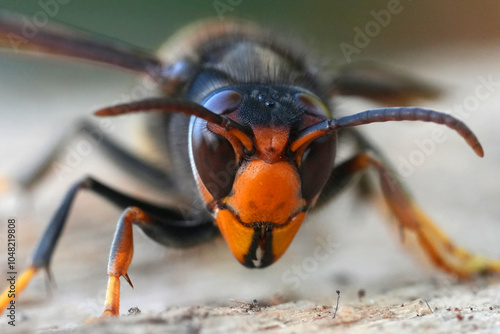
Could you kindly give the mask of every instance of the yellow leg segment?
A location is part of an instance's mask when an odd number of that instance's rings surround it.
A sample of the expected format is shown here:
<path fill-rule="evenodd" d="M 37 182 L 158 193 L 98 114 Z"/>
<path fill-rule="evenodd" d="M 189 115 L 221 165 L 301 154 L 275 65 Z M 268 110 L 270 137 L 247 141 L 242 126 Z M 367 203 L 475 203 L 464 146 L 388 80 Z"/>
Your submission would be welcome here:
<path fill-rule="evenodd" d="M 471 253 L 465 248 L 456 246 L 436 224 L 419 208 L 414 204 L 411 210 L 417 224 L 416 228 L 412 230 L 417 236 L 419 244 L 426 252 L 436 266 L 444 270 L 461 278 L 467 278 L 476 274 L 489 273 L 500 273 L 500 261 L 491 259 Z"/>
<path fill-rule="evenodd" d="M 120 277 L 116 276 L 110 275 L 108 281 L 106 296 L 103 313 L 101 317 L 118 316 L 119 314 L 119 307 L 120 285 Z"/>
<path fill-rule="evenodd" d="M 413 233 L 416 237 L 420 246 L 425 251 L 427 255 L 437 267 L 451 274 L 461 278 L 468 278 L 477 274 L 492 273 L 500 273 L 500 261 L 487 258 L 471 253 L 465 248 L 456 246 L 447 236 L 423 211 L 410 197 L 399 182 L 390 176 L 389 170 L 384 166 L 380 160 L 367 153 L 363 153 L 353 159 L 350 165 L 351 173 L 371 166 L 376 168 L 379 174 L 381 185 L 385 199 L 391 211 L 395 216 L 401 225 L 401 228 L 405 231 Z"/>
<path fill-rule="evenodd" d="M 124 211 L 119 221 L 111 249 L 108 267 L 108 273 L 109 277 L 103 313 L 101 317 L 119 316 L 120 286 L 120 277 L 124 277 L 133 289 L 133 285 L 128 276 L 127 271 L 132 260 L 134 248 L 133 245 L 133 233 L 132 224 L 136 222 L 149 222 L 150 218 L 141 210 L 135 207 L 130 207 Z"/>
<path fill-rule="evenodd" d="M 0 296 L 0 314 L 2 314 L 10 303 L 10 301 L 14 299 L 29 283 L 34 276 L 38 272 L 38 268 L 30 267 L 25 271 L 21 275 L 15 282 L 13 288 L 10 284 L 3 292 Z"/>

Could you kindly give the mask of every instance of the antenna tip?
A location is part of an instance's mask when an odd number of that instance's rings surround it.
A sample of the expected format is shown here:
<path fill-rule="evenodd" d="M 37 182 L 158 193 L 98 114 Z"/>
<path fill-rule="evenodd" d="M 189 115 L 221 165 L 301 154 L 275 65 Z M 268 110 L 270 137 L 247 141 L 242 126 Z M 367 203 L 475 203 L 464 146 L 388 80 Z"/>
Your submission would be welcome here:
<path fill-rule="evenodd" d="M 109 115 L 109 114 L 107 110 L 108 109 L 100 109 L 102 110 L 95 111 L 94 114 L 96 116 L 105 116 Z"/>
<path fill-rule="evenodd" d="M 481 145 L 479 143 L 478 145 L 474 147 L 474 150 L 477 155 L 482 158 L 483 156 L 484 158 L 484 151 Z"/>

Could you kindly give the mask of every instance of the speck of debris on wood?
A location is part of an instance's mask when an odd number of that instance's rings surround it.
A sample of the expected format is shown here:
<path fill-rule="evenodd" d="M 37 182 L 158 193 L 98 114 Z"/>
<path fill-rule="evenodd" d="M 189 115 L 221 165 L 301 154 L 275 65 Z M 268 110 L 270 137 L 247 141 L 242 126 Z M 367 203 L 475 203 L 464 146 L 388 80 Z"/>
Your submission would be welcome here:
<path fill-rule="evenodd" d="M 468 320 L 472 320 L 474 317 L 475 316 L 471 315 L 468 317 Z"/>
<path fill-rule="evenodd" d="M 404 307 L 404 303 L 403 304 L 402 302 L 401 307 Z"/>
<path fill-rule="evenodd" d="M 489 310 L 493 310 L 493 306 L 492 308 L 490 305 Z"/>
<path fill-rule="evenodd" d="M 336 290 L 337 295 L 337 299 L 336 306 L 334 312 L 333 319 L 335 319 L 335 317 L 336 317 L 339 305 L 340 295 L 340 290 Z"/>
<path fill-rule="evenodd" d="M 430 312 L 430 313 L 434 313 L 427 300 L 424 300 L 424 301 L 428 308 Z"/>
<path fill-rule="evenodd" d="M 462 321 L 464 317 L 463 317 L 459 312 L 456 316 L 459 321 Z"/>
<path fill-rule="evenodd" d="M 240 307 L 239 307 L 243 312 L 247 313 L 251 311 L 253 312 L 257 312 L 261 311 L 261 307 L 259 305 L 257 300 L 255 298 L 251 303 L 240 301 L 234 300 L 230 300 L 231 302 L 240 304 Z"/>
<path fill-rule="evenodd" d="M 141 310 L 137 307 L 131 307 L 128 311 L 128 315 L 136 315 L 141 313 Z"/>
<path fill-rule="evenodd" d="M 364 289 L 360 289 L 359 291 L 358 289 L 358 297 L 360 301 L 366 296 L 366 291 Z"/>

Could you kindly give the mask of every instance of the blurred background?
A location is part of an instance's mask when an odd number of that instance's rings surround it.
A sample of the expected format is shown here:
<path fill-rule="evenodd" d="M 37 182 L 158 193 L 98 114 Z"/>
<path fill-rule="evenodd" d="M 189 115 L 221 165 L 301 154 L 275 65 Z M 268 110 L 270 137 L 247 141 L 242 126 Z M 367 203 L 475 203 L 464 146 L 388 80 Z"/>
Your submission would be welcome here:
<path fill-rule="evenodd" d="M 214 17 L 222 20 L 237 17 L 254 21 L 304 41 L 309 48 L 333 67 L 348 63 L 341 45 L 355 46 L 360 51 L 351 55 L 352 60 L 373 59 L 413 74 L 444 89 L 443 97 L 435 101 L 422 101 L 419 105 L 453 113 L 465 110 L 461 115 L 482 141 L 487 156 L 483 159 L 477 158 L 458 136 L 447 130 L 447 141 L 439 144 L 410 175 L 400 175 L 422 206 L 457 243 L 489 256 L 499 258 L 500 213 L 499 198 L 500 135 L 498 131 L 500 96 L 500 66 L 500 2 L 494 0 L 477 2 L 465 1 L 261 1 L 249 0 L 114 2 L 73 0 L 59 6 L 50 20 L 153 51 L 178 29 L 200 18 Z M 329 207 L 310 217 L 283 258 L 264 271 L 250 271 L 236 262 L 222 240 L 187 251 L 164 249 L 137 233 L 135 255 L 129 274 L 135 285 L 135 291 L 123 284 L 122 312 L 133 306 L 156 311 L 169 306 L 205 303 L 227 304 L 230 300 L 308 299 L 329 303 L 336 299 L 335 290 L 341 289 L 345 304 L 357 301 L 357 290 L 365 289 L 369 296 L 422 280 L 449 280 L 404 251 L 396 234 L 389 231 L 391 219 L 374 205 L 356 200 L 354 192 L 349 191 Z M 70 60 L 38 57 L 0 50 L 0 175 L 14 178 L 78 120 L 100 107 L 111 104 L 130 93 L 138 79 L 134 74 Z M 41 325 L 66 323 L 63 319 L 79 320 L 99 314 L 104 296 L 108 250 L 120 212 L 92 194 L 80 194 L 70 217 L 70 222 L 54 256 L 52 268 L 57 286 L 47 302 L 43 275 L 38 276 L 19 300 L 22 314 Z M 121 189 L 154 198 L 155 194 L 120 172 L 96 150 L 73 171 L 62 179 L 51 173 L 27 195 L 12 190 L 0 196 L 0 220 L 15 216 L 19 222 L 18 266 L 26 267 L 35 244 L 67 188 L 83 175 L 90 173 Z M 432 137 L 433 125 L 398 123 L 363 127 L 363 131 L 381 148 L 397 167 L 421 149 L 417 143 Z M 30 20 L 47 11 L 38 1 L 0 1 L 0 9 L 20 13 Z M 378 12 L 393 10 L 386 27 L 379 24 L 366 46 L 355 45 L 357 30 L 376 29 Z M 363 100 L 343 99 L 337 103 L 340 114 L 354 113 L 375 106 Z M 330 238 L 334 243 L 334 251 L 324 262 L 314 258 L 314 249 Z M 127 132 L 134 120 L 117 121 L 114 133 L 133 146 L 135 141 Z M 300 278 L 297 290 L 286 281 L 294 267 L 306 268 L 306 278 Z M 485 98 L 477 98 L 477 90 L 491 93 Z M 0 249 L 6 240 L 3 228 L 0 232 Z M 484 80 L 494 83 L 485 87 Z"/>

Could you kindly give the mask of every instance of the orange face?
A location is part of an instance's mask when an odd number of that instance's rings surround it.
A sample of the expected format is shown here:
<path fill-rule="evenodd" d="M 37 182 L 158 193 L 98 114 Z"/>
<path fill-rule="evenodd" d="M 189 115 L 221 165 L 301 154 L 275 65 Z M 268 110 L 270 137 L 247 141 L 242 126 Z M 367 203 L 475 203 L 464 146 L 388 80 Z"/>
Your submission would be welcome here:
<path fill-rule="evenodd" d="M 285 159 L 285 149 L 288 142 L 288 131 L 283 129 L 258 128 L 254 129 L 256 140 L 256 152 L 254 159 L 245 162 L 238 168 L 229 194 L 219 201 L 214 211 L 215 220 L 222 234 L 238 261 L 248 267 L 264 267 L 274 262 L 285 252 L 300 226 L 306 214 L 306 202 L 301 196 L 301 185 L 298 168 Z M 203 184 L 199 181 L 204 199 L 208 202 L 214 198 Z"/>
<path fill-rule="evenodd" d="M 234 193 L 224 199 L 224 206 L 216 211 L 215 220 L 220 230 L 236 258 L 243 264 L 250 267 L 265 267 L 278 259 L 286 250 L 300 226 L 305 216 L 305 201 L 300 198 L 300 184 L 297 171 L 287 162 L 279 162 L 272 164 L 259 160 L 253 160 L 240 170 L 236 176 L 233 189 Z"/>
<path fill-rule="evenodd" d="M 192 125 L 191 156 L 198 185 L 203 198 L 214 217 L 215 221 L 233 254 L 240 263 L 250 268 L 263 268 L 278 260 L 284 253 L 290 244 L 302 223 L 310 206 L 325 183 L 333 162 L 335 140 L 329 140 L 325 143 L 317 142 L 311 145 L 307 143 L 294 152 L 291 151 L 291 126 L 280 125 L 256 124 L 250 127 L 252 136 L 241 140 L 242 133 L 232 132 L 219 126 L 201 121 L 193 121 Z M 236 109 L 234 101 L 243 96 L 227 91 L 207 101 L 206 106 L 212 108 L 224 104 L 227 100 L 232 104 L 230 109 Z M 316 181 L 320 174 L 320 182 Z"/>

